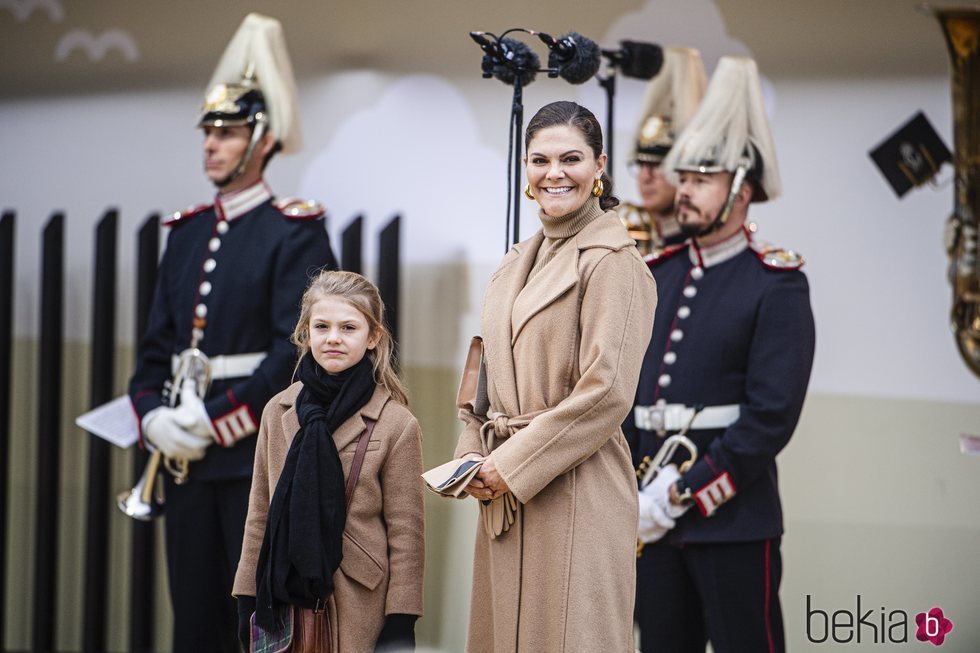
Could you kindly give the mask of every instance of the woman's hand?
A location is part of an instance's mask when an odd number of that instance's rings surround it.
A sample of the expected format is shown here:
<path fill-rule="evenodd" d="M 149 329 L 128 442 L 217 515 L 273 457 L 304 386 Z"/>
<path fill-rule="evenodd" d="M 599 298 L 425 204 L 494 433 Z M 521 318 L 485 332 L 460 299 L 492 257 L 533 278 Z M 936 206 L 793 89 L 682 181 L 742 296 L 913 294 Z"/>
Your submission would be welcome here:
<path fill-rule="evenodd" d="M 498 471 L 491 455 L 485 459 L 483 465 L 470 485 L 479 481 L 482 485 L 485 493 L 489 491 L 488 499 L 494 499 L 502 495 L 510 489 Z"/>

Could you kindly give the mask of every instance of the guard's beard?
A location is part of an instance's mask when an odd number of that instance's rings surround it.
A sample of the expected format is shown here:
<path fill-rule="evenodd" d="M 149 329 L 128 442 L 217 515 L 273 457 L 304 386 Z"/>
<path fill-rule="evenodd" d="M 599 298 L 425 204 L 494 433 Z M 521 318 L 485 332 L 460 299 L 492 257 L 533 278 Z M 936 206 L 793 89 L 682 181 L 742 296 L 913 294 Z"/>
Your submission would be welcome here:
<path fill-rule="evenodd" d="M 680 232 L 687 238 L 695 237 L 701 235 L 703 231 L 712 225 L 704 226 L 698 222 L 693 222 L 681 219 L 680 215 L 682 208 L 690 212 L 695 212 L 699 213 L 695 207 L 688 202 L 682 202 L 676 206 L 675 216 L 677 219 Z"/>
<path fill-rule="evenodd" d="M 723 224 L 721 220 L 721 211 L 706 225 L 694 222 L 681 221 L 679 217 L 681 208 L 686 208 L 690 211 L 695 211 L 700 213 L 693 205 L 687 202 L 683 202 L 678 208 L 677 214 L 679 227 L 681 232 L 686 238 L 701 237 L 707 236 L 721 228 Z"/>

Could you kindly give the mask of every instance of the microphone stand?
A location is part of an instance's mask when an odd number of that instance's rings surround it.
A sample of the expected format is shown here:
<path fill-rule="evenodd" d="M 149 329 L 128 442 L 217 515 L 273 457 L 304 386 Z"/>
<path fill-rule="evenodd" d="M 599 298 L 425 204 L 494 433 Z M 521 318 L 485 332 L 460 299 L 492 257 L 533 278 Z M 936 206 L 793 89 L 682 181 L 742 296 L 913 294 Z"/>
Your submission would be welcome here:
<path fill-rule="evenodd" d="M 609 67 L 609 73 L 605 76 L 596 75 L 599 84 L 606 92 L 607 105 L 606 137 L 607 169 L 613 171 L 614 135 L 613 129 L 614 125 L 614 96 L 616 88 L 616 77 L 618 53 L 614 51 L 602 50 L 601 53 L 608 59 Z"/>
<path fill-rule="evenodd" d="M 509 243 L 505 243 L 505 254 L 509 249 L 509 247 L 517 243 L 520 237 L 520 204 L 521 190 L 520 185 L 523 144 L 522 140 L 523 120 L 522 86 L 519 74 L 515 74 L 513 92 L 510 121 L 509 152 L 512 152 L 511 169 L 512 188 L 508 194 L 513 207 L 513 231 L 512 235 L 508 233 Z M 510 228 L 510 210 L 508 210 L 508 231 Z"/>
<path fill-rule="evenodd" d="M 506 66 L 513 74 L 513 95 L 509 120 L 507 194 L 507 208 L 505 230 L 505 253 L 520 239 L 520 199 L 522 192 L 520 185 L 523 148 L 523 90 L 522 77 L 525 72 L 547 72 L 550 77 L 556 77 L 559 71 L 552 69 L 526 68 L 505 57 L 500 57 L 500 48 L 492 49 L 491 44 L 486 37 L 490 37 L 499 45 L 507 34 L 518 31 L 533 34 L 538 33 L 524 28 L 511 28 L 502 33 L 499 37 L 487 32 L 471 32 L 470 35 L 491 59 L 491 65 L 484 64 L 483 76 L 487 78 L 494 76 L 491 72 L 495 64 Z M 513 227 L 511 227 L 511 218 L 513 214 Z"/>

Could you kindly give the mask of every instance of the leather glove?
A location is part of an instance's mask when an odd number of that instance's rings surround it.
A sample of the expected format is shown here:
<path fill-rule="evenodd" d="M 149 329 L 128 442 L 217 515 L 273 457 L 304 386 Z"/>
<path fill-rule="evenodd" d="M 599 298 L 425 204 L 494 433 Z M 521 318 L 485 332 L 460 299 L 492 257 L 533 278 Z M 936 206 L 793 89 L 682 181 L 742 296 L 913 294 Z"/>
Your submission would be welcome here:
<path fill-rule="evenodd" d="M 374 649 L 376 653 L 399 653 L 415 651 L 415 636 L 414 629 L 417 616 L 406 614 L 391 614 L 386 617 L 385 622 Z"/>
<path fill-rule="evenodd" d="M 188 380 L 182 385 L 179 405 L 176 409 L 175 420 L 179 426 L 188 432 L 201 438 L 216 439 L 210 417 L 207 412 L 204 403 L 198 395 L 196 389 L 196 381 Z"/>
<path fill-rule="evenodd" d="M 253 596 L 242 595 L 237 597 L 238 611 L 238 632 L 239 640 L 245 652 L 250 651 L 251 641 L 251 618 L 255 611 L 256 602 L 256 598 Z"/>
<path fill-rule="evenodd" d="M 639 513 L 638 538 L 645 543 L 657 541 L 676 525 L 675 518 L 683 514 L 686 508 L 671 506 L 669 502 L 669 488 L 680 477 L 675 465 L 667 465 L 659 470 L 653 481 L 639 491 Z M 681 510 L 680 514 L 673 514 L 672 507 Z"/>
<path fill-rule="evenodd" d="M 193 461 L 203 459 L 206 449 L 212 442 L 211 438 L 202 438 L 186 431 L 178 425 L 175 418 L 176 410 L 169 407 L 159 407 L 148 413 L 142 420 L 143 433 L 150 444 L 169 458 L 182 459 Z"/>

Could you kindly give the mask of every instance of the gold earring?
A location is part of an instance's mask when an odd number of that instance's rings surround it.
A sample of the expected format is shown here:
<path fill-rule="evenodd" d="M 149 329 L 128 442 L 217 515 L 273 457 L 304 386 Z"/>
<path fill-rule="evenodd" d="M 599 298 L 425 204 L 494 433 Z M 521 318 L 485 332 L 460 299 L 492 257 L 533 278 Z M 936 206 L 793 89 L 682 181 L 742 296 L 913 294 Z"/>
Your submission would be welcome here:
<path fill-rule="evenodd" d="M 597 197 L 601 196 L 604 190 L 604 185 L 600 177 L 594 180 L 592 191 L 593 196 Z"/>
<path fill-rule="evenodd" d="M 535 196 L 533 195 L 531 191 L 530 184 L 528 183 L 525 187 L 524 192 L 523 190 L 525 197 L 526 197 L 530 200 L 535 200 Z"/>

